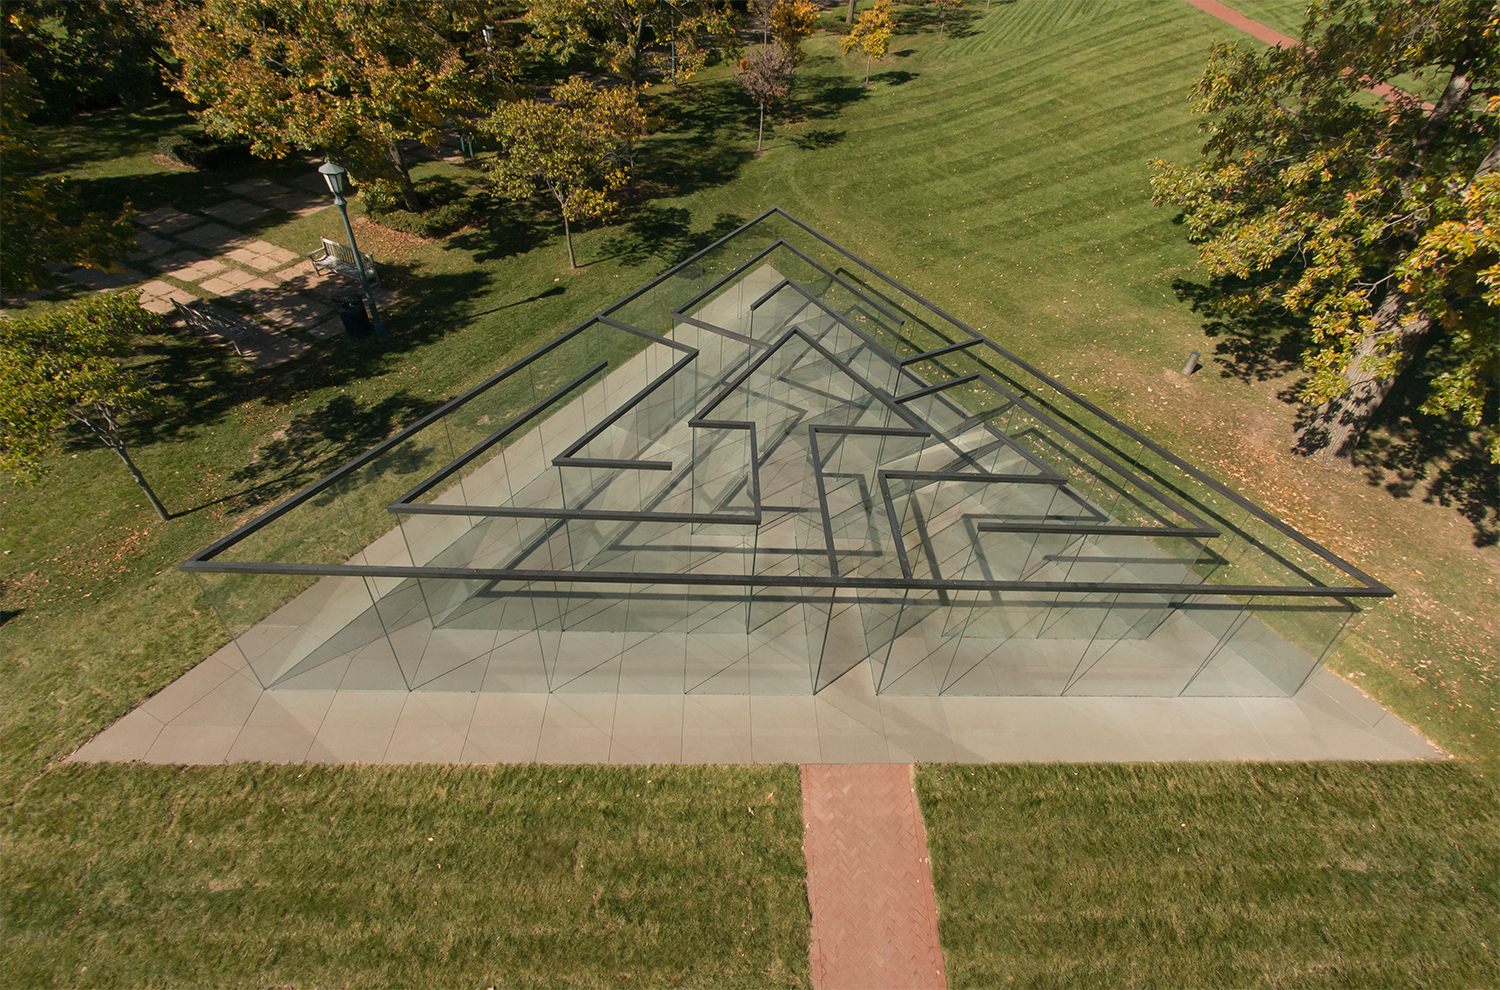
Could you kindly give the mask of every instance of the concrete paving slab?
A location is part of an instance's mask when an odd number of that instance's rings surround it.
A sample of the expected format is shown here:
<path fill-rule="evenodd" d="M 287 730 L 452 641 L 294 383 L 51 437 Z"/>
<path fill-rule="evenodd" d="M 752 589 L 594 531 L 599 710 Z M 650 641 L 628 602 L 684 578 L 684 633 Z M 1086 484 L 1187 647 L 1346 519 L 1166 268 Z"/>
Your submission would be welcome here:
<path fill-rule="evenodd" d="M 203 208 L 201 212 L 216 219 L 232 224 L 241 225 L 252 222 L 266 215 L 270 211 L 267 207 L 242 199 L 231 199 Z"/>
<path fill-rule="evenodd" d="M 125 256 L 126 260 L 135 262 L 156 258 L 172 251 L 176 246 L 173 242 L 148 231 L 143 231 L 137 235 L 135 243 L 136 248 Z"/>
<path fill-rule="evenodd" d="M 160 235 L 171 236 L 202 223 L 204 218 L 167 206 L 162 206 L 150 211 L 136 215 L 133 219 L 136 224 L 147 230 Z"/>
<path fill-rule="evenodd" d="M 274 181 L 261 177 L 256 177 L 229 184 L 226 188 L 237 196 L 254 199 L 262 199 L 269 196 L 285 195 L 291 192 L 289 188 Z"/>
<path fill-rule="evenodd" d="M 166 276 L 184 282 L 196 282 L 225 271 L 227 266 L 222 260 L 215 258 L 208 258 L 195 251 L 181 250 L 159 259 L 162 263 L 160 270 Z"/>
<path fill-rule="evenodd" d="M 105 291 L 119 289 L 142 281 L 145 277 L 141 272 L 127 268 L 111 271 L 106 271 L 88 268 L 77 268 L 63 274 L 64 278 L 86 289 L 97 291 Z"/>
<path fill-rule="evenodd" d="M 577 693 L 526 694 L 481 688 L 486 679 L 476 674 L 463 691 L 360 690 L 342 687 L 350 660 L 319 667 L 328 677 L 299 679 L 297 689 L 262 689 L 247 668 L 227 663 L 215 656 L 203 662 L 79 749 L 72 759 L 81 762 L 144 760 L 169 763 L 215 763 L 230 760 L 340 762 L 781 763 L 1247 760 L 1398 760 L 1443 758 L 1443 753 L 1389 713 L 1371 724 L 1329 703 L 1323 690 L 1288 698 L 1066 698 L 873 696 L 869 669 L 859 666 L 818 696 Z"/>
<path fill-rule="evenodd" d="M 180 241 L 209 251 L 218 251 L 237 246 L 244 239 L 240 231 L 220 223 L 210 221 L 188 229 L 175 232 L 170 235 Z"/>

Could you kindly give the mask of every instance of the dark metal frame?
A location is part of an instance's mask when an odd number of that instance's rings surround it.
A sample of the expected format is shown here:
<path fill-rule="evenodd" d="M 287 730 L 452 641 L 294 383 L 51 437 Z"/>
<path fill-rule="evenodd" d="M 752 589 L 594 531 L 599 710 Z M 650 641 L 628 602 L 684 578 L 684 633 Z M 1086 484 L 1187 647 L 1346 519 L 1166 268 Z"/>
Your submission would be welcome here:
<path fill-rule="evenodd" d="M 993 591 L 1282 597 L 1312 597 L 1339 600 L 1389 597 L 1393 592 L 1379 581 L 1275 517 L 785 211 L 777 207 L 763 213 L 533 352 L 224 536 L 178 566 L 195 573 L 479 579 L 495 582 L 551 582 L 719 587 L 798 588 L 805 590 Z M 1056 392 L 1347 576 L 1351 584 L 1325 585 L 1263 545 L 1256 545 L 1309 579 L 1309 585 L 1244 585 L 1134 582 L 991 580 L 927 580 L 913 577 L 895 518 L 888 479 L 1065 485 L 1065 476 L 983 419 L 979 424 L 1039 468 L 1038 474 L 989 475 L 984 472 L 877 472 L 903 572 L 902 578 L 840 577 L 826 501 L 820 497 L 830 576 L 585 571 L 224 561 L 219 555 L 595 325 L 607 326 L 685 352 L 674 364 L 552 460 L 554 465 L 659 471 L 672 471 L 672 461 L 579 457 L 576 453 L 698 356 L 695 349 L 624 322 L 613 314 L 739 235 L 771 217 L 781 217 L 967 336 L 900 358 L 793 280 L 784 279 L 751 305 L 754 310 L 789 286 L 921 383 L 911 366 L 959 353 L 992 353 Z M 445 505 L 415 501 L 608 367 L 599 362 L 460 455 L 388 506 L 393 513 L 706 523 L 756 526 L 762 522 L 755 423 L 707 418 L 717 404 L 783 345 L 799 337 L 913 427 L 908 435 L 934 436 L 904 405 L 930 395 L 968 419 L 942 392 L 953 386 L 978 381 L 1085 450 L 1187 525 L 1141 526 L 1080 522 L 977 522 L 978 532 L 1066 533 L 1211 538 L 1223 532 L 1157 487 L 1080 435 L 1086 433 L 1106 449 L 1110 443 L 1063 410 L 1038 408 L 1004 371 L 982 357 L 975 358 L 985 369 L 892 396 L 867 381 L 813 337 L 795 326 L 770 343 L 752 339 L 682 312 L 712 296 L 755 263 L 781 247 L 900 326 L 904 307 L 868 286 L 858 287 L 780 237 L 678 308 L 673 318 L 762 350 L 687 425 L 749 431 L 751 511 L 697 513 Z M 817 433 L 844 432 L 878 436 L 879 428 L 808 426 L 814 452 Z M 821 490 L 821 464 L 815 473 Z M 1078 431 L 1058 421 L 1066 418 Z"/>

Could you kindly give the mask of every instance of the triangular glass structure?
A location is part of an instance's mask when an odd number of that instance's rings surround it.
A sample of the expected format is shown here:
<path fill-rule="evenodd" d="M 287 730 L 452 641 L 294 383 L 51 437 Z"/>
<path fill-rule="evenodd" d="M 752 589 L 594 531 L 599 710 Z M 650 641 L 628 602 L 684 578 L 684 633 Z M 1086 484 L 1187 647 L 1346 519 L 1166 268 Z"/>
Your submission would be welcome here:
<path fill-rule="evenodd" d="M 1303 683 L 1364 601 L 1390 594 L 1384 586 L 782 210 L 774 208 L 187 561 L 265 687 L 322 683 L 472 690 L 808 694 L 858 669 L 880 692 L 926 694 L 1289 695 Z"/>

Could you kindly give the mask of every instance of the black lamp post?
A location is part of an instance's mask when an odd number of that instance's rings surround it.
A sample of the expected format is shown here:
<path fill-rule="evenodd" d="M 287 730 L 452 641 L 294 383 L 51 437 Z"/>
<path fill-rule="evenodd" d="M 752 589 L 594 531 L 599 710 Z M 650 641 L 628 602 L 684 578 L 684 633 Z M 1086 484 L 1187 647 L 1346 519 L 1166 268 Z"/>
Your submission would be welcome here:
<path fill-rule="evenodd" d="M 348 214 L 345 196 L 349 189 L 348 174 L 346 169 L 328 159 L 319 169 L 334 197 L 334 201 L 342 217 L 364 293 L 369 306 L 374 329 L 378 338 L 384 338 L 385 332 L 375 299 Z"/>

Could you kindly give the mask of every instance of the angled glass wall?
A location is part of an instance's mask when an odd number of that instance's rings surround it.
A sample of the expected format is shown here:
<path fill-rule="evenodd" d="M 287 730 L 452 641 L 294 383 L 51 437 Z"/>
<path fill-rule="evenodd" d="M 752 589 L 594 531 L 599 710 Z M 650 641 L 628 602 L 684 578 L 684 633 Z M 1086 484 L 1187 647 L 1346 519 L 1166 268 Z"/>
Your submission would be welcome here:
<path fill-rule="evenodd" d="M 813 694 L 845 676 L 867 677 L 879 693 L 930 695 L 1280 696 L 1295 693 L 1383 585 L 786 213 L 773 209 L 185 562 L 262 686 L 563 692 Z"/>

